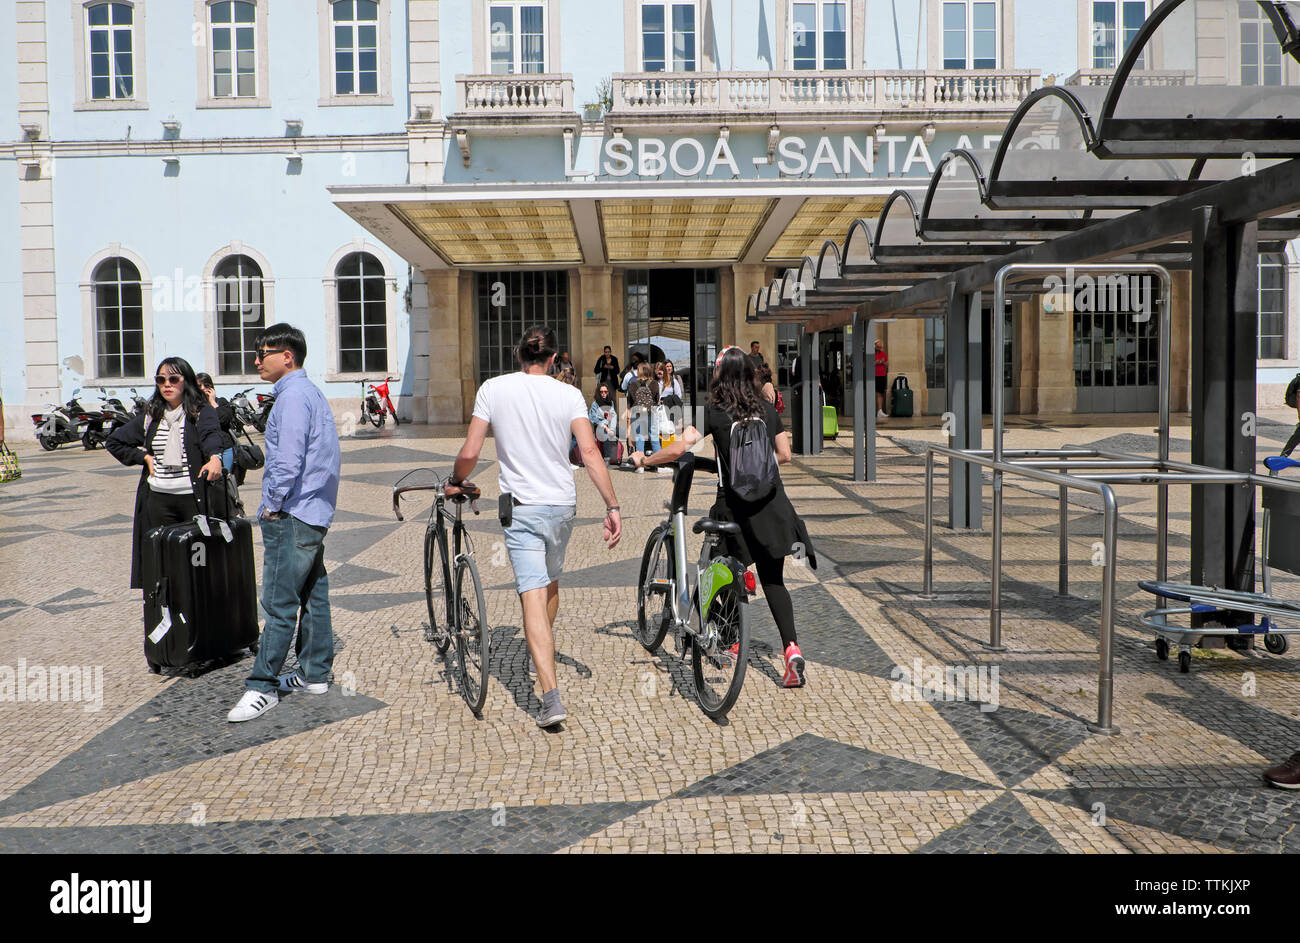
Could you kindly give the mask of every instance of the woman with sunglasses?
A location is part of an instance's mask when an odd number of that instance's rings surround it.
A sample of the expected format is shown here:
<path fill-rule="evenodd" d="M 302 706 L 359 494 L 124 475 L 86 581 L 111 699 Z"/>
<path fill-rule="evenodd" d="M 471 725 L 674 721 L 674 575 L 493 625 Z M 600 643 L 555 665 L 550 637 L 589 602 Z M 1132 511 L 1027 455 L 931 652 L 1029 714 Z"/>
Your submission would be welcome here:
<path fill-rule="evenodd" d="M 136 496 L 133 530 L 131 588 L 141 588 L 141 560 L 144 536 L 155 527 L 187 521 L 206 511 L 204 489 L 195 486 L 200 478 L 216 481 L 222 473 L 222 437 L 217 412 L 200 389 L 193 369 L 183 358 L 168 357 L 159 364 L 155 378 L 156 388 L 143 413 L 110 435 L 105 448 L 123 465 L 144 465 Z"/>

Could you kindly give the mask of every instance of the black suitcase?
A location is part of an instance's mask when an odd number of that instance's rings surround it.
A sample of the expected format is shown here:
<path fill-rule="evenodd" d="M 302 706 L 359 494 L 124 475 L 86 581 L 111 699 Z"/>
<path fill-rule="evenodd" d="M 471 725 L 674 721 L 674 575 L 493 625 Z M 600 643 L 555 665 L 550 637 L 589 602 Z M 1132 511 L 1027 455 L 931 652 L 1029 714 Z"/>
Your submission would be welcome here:
<path fill-rule="evenodd" d="M 188 667 L 211 660 L 227 658 L 245 647 L 256 652 L 259 629 L 251 520 L 227 515 L 227 520 L 214 515 L 188 522 L 155 528 L 146 535 L 142 556 L 145 634 L 144 648 L 150 670 L 156 672 L 163 667 Z M 225 492 L 224 483 L 209 489 L 207 507 L 212 510 L 211 491 Z"/>

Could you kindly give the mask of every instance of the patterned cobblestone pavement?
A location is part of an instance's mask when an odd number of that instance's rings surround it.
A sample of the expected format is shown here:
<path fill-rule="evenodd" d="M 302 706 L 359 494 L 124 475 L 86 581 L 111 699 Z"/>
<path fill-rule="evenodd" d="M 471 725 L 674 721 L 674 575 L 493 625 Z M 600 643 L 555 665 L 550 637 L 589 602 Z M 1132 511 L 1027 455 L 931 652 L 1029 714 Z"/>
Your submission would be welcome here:
<path fill-rule="evenodd" d="M 421 514 L 400 525 L 390 515 L 390 485 L 416 465 L 447 471 L 460 440 L 428 429 L 366 430 L 345 441 L 340 513 L 326 541 L 338 651 L 329 695 L 288 697 L 262 719 L 236 726 L 223 719 L 241 691 L 248 658 L 192 677 L 147 674 L 142 653 L 139 593 L 127 589 L 130 519 L 136 476 L 102 452 L 20 450 L 25 477 L 0 489 L 0 852 L 503 851 L 1279 852 L 1300 850 L 1298 798 L 1264 786 L 1259 771 L 1300 748 L 1300 670 L 1291 654 L 1197 650 L 1190 675 L 1158 659 L 1136 616 L 1150 604 L 1135 582 L 1154 574 L 1155 496 L 1140 487 L 1122 489 L 1114 737 L 1094 736 L 1100 570 L 1090 565 L 1101 522 L 1088 496 L 1070 501 L 1071 597 L 1056 597 L 1056 492 L 1037 487 L 1008 487 L 1003 654 L 986 651 L 989 534 L 938 529 L 935 598 L 921 597 L 923 444 L 941 441 L 935 422 L 882 422 L 879 482 L 854 484 L 846 440 L 782 470 L 791 498 L 808 523 L 822 566 L 788 569 L 810 684 L 799 691 L 779 688 L 779 638 L 761 597 L 752 605 L 755 649 L 742 697 L 726 723 L 711 723 L 696 706 L 689 666 L 668 649 L 650 656 L 631 637 L 637 560 L 671 486 L 669 476 L 614 474 L 626 522 L 624 542 L 611 553 L 600 540 L 600 500 L 583 473 L 557 628 L 560 683 L 571 718 L 558 733 L 539 731 L 510 571 L 494 515 L 496 484 L 490 446 L 481 472 L 484 515 L 470 520 L 496 651 L 484 718 L 469 714 L 422 630 Z M 1016 419 L 1008 429 L 1008 447 L 1086 445 L 1153 453 L 1152 416 Z M 929 699 L 907 679 L 919 667 L 997 669 L 997 683 L 961 699 Z M 1172 492 L 1171 579 L 1187 575 L 1188 490 Z M 52 700 L 34 684 L 58 665 L 91 669 L 78 700 Z M 1260 420 L 1261 456 L 1282 442 L 1291 428 L 1282 414 Z M 1186 420 L 1175 432 L 1175 457 L 1187 457 Z M 1274 591 L 1300 597 L 1300 581 L 1278 578 Z M 706 508 L 712 479 L 702 475 L 694 507 Z"/>

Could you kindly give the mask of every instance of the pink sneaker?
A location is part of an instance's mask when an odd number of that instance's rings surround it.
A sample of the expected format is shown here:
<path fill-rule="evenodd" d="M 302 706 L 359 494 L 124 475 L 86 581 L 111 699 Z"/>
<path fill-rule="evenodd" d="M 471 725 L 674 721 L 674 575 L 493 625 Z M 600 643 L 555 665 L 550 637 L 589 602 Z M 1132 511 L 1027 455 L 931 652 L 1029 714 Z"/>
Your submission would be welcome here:
<path fill-rule="evenodd" d="M 805 671 L 805 661 L 797 645 L 792 642 L 787 647 L 784 654 L 785 664 L 785 672 L 782 685 L 787 688 L 802 687 L 806 684 Z"/>

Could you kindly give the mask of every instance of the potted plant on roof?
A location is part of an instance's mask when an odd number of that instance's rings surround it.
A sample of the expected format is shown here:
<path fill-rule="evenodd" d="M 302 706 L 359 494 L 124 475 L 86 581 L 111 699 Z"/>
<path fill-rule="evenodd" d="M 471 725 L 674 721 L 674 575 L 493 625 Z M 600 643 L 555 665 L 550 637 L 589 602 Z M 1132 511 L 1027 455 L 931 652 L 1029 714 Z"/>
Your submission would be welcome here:
<path fill-rule="evenodd" d="M 612 96 L 612 83 L 607 76 L 597 86 L 593 100 L 584 105 L 583 115 L 584 121 L 596 122 L 601 120 L 604 114 L 609 112 L 612 108 L 613 103 Z"/>

